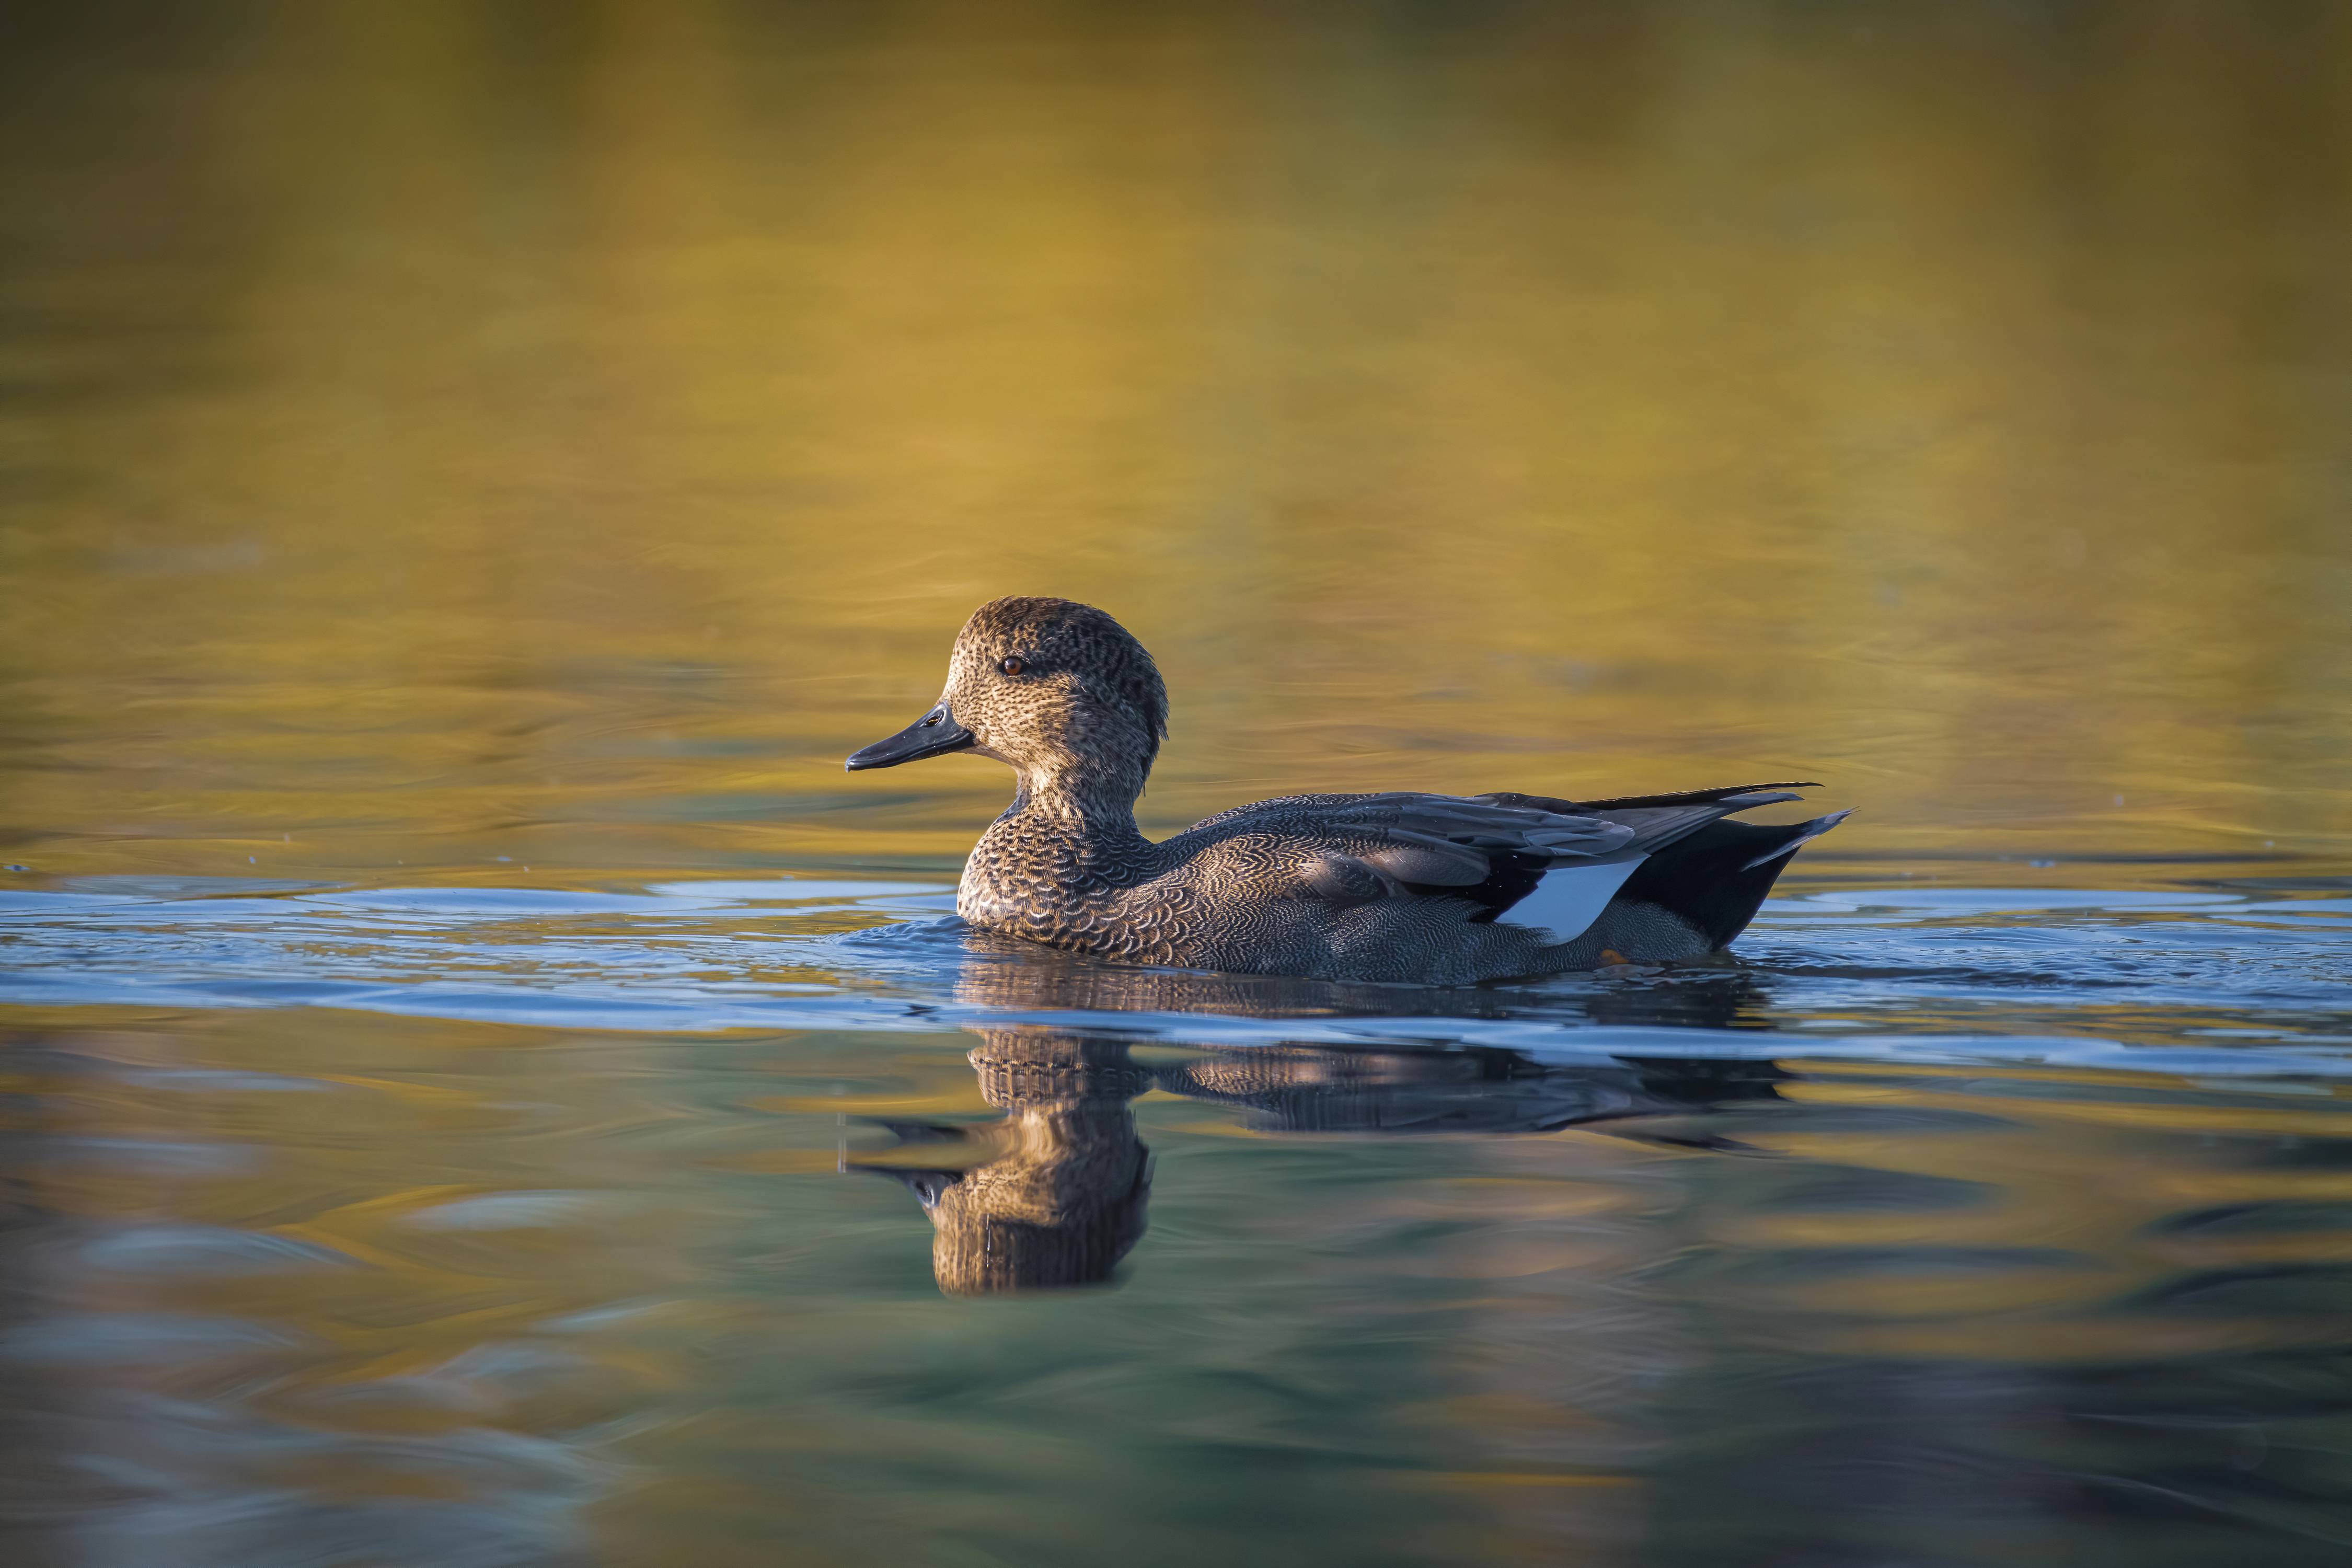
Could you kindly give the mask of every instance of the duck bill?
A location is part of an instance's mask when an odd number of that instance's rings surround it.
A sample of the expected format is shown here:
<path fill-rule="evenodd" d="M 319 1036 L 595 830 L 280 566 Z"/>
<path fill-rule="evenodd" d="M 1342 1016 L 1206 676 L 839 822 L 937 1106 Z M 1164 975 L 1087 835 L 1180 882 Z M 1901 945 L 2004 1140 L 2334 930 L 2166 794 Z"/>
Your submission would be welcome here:
<path fill-rule="evenodd" d="M 859 750 L 845 760 L 845 772 L 885 768 L 971 748 L 977 743 L 975 734 L 954 721 L 944 702 L 896 735 Z"/>

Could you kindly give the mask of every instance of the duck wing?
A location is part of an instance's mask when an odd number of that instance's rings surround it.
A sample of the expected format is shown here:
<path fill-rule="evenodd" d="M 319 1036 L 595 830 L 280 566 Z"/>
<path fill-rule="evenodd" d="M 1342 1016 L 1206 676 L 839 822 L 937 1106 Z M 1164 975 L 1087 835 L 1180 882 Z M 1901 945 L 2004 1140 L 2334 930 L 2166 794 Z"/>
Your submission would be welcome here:
<path fill-rule="evenodd" d="M 1268 835 L 1282 840 L 1308 891 L 1344 905 L 1384 899 L 1438 897 L 1469 903 L 1471 921 L 1491 921 L 1536 888 L 1555 860 L 1597 863 L 1631 845 L 1638 829 L 1580 813 L 1553 811 L 1547 806 L 1410 792 L 1296 795 L 1258 802 L 1211 816 L 1181 837 Z"/>
<path fill-rule="evenodd" d="M 1509 804 L 1535 805 L 1556 811 L 1575 812 L 1610 812 L 1617 809 L 1679 806 L 1727 802 L 1734 797 L 1750 795 L 1768 791 L 1789 791 L 1822 787 L 1817 782 L 1802 781 L 1754 784 L 1690 791 L 1614 797 L 1579 802 L 1508 793 L 1475 797 Z"/>
<path fill-rule="evenodd" d="M 1408 792 L 1279 796 L 1205 818 L 1189 832 L 1273 833 L 1298 840 L 1309 861 L 1305 879 L 1314 891 L 1342 904 L 1400 897 L 1444 897 L 1475 905 L 1471 921 L 1493 921 L 1507 912 L 1566 942 L 1583 932 L 1646 858 L 1740 810 L 1801 798 L 1770 784 L 1586 803 L 1507 793 L 1465 797 Z"/>
<path fill-rule="evenodd" d="M 1801 799 L 1790 790 L 1811 785 L 1762 784 L 1582 803 L 1507 792 L 1464 797 L 1411 792 L 1282 796 L 1231 809 L 1198 822 L 1189 832 L 1215 828 L 1307 832 L 1321 828 L 1376 833 L 1404 846 L 1419 846 L 1467 869 L 1466 849 L 1538 854 L 1549 859 L 1596 858 L 1626 851 L 1652 854 L 1725 816 L 1757 806 Z"/>
<path fill-rule="evenodd" d="M 1360 795 L 1317 795 L 1279 797 L 1229 810 L 1197 823 L 1188 833 L 1217 829 L 1380 840 L 1383 860 L 1448 885 L 1496 850 L 1586 858 L 1614 852 L 1637 837 L 1636 826 L 1610 822 L 1560 803 L 1521 804 L 1518 799 L 1451 796 L 1408 792 Z"/>

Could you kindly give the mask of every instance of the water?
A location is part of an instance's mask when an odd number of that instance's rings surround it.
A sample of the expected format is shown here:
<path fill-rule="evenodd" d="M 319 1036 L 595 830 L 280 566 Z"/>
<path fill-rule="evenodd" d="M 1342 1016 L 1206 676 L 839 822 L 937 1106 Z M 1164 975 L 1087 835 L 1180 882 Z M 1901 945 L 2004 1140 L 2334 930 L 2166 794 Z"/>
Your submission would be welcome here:
<path fill-rule="evenodd" d="M 0 10 L 0 1532 L 9 1562 L 143 1568 L 805 1563 L 2336 1564 L 2352 1541 L 2352 796 L 2342 718 L 2352 694 L 2352 38 L 2338 7 L 2297 5 L 902 6 L 124 4 Z M 1805 776 L 1855 817 L 1803 854 L 1727 969 L 1445 991 L 1118 971 L 974 936 L 947 892 L 1004 778 L 971 757 L 845 779 L 838 759 L 928 705 L 961 615 L 1001 592 L 1065 592 L 1120 614 L 1169 673 L 1176 727 L 1143 815 L 1160 832 L 1248 798 L 1318 787 L 1618 792 Z"/>

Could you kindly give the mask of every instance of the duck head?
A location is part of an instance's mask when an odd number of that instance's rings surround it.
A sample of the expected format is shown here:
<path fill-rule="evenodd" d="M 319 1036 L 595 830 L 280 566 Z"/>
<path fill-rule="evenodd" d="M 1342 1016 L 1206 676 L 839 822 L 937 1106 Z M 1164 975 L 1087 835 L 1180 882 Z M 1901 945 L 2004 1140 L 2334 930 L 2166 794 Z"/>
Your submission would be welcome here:
<path fill-rule="evenodd" d="M 1085 783 L 1139 794 L 1167 728 L 1165 687 L 1148 651 L 1108 614 L 1087 605 L 1047 596 L 992 600 L 974 613 L 956 639 L 945 689 L 938 704 L 904 731 L 853 753 L 845 763 L 848 772 L 885 767 L 965 750 L 1006 763 L 1019 773 L 1027 790 Z"/>

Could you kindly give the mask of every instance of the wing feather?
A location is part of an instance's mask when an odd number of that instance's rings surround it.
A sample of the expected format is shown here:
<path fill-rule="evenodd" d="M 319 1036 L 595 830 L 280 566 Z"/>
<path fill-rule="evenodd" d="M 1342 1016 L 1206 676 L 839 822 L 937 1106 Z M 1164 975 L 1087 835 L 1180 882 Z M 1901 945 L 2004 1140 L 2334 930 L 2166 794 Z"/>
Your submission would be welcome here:
<path fill-rule="evenodd" d="M 1526 901 L 1528 922 L 1550 929 L 1560 941 L 1585 926 L 1643 858 L 1736 812 L 1800 797 L 1776 785 L 1753 785 L 1589 803 L 1510 794 L 1463 797 L 1409 792 L 1289 796 L 1257 802 L 1210 816 L 1187 832 L 1263 833 L 1296 842 L 1303 891 L 1338 903 L 1357 904 L 1384 899 L 1445 898 L 1471 906 L 1470 921 L 1491 921 Z M 1559 871 L 1591 868 L 1592 877 L 1561 878 Z"/>
<path fill-rule="evenodd" d="M 1402 882 L 1442 886 L 1469 886 L 1483 882 L 1492 872 L 1492 859 L 1487 850 L 1391 829 L 1381 847 L 1362 852 L 1359 858 Z"/>

